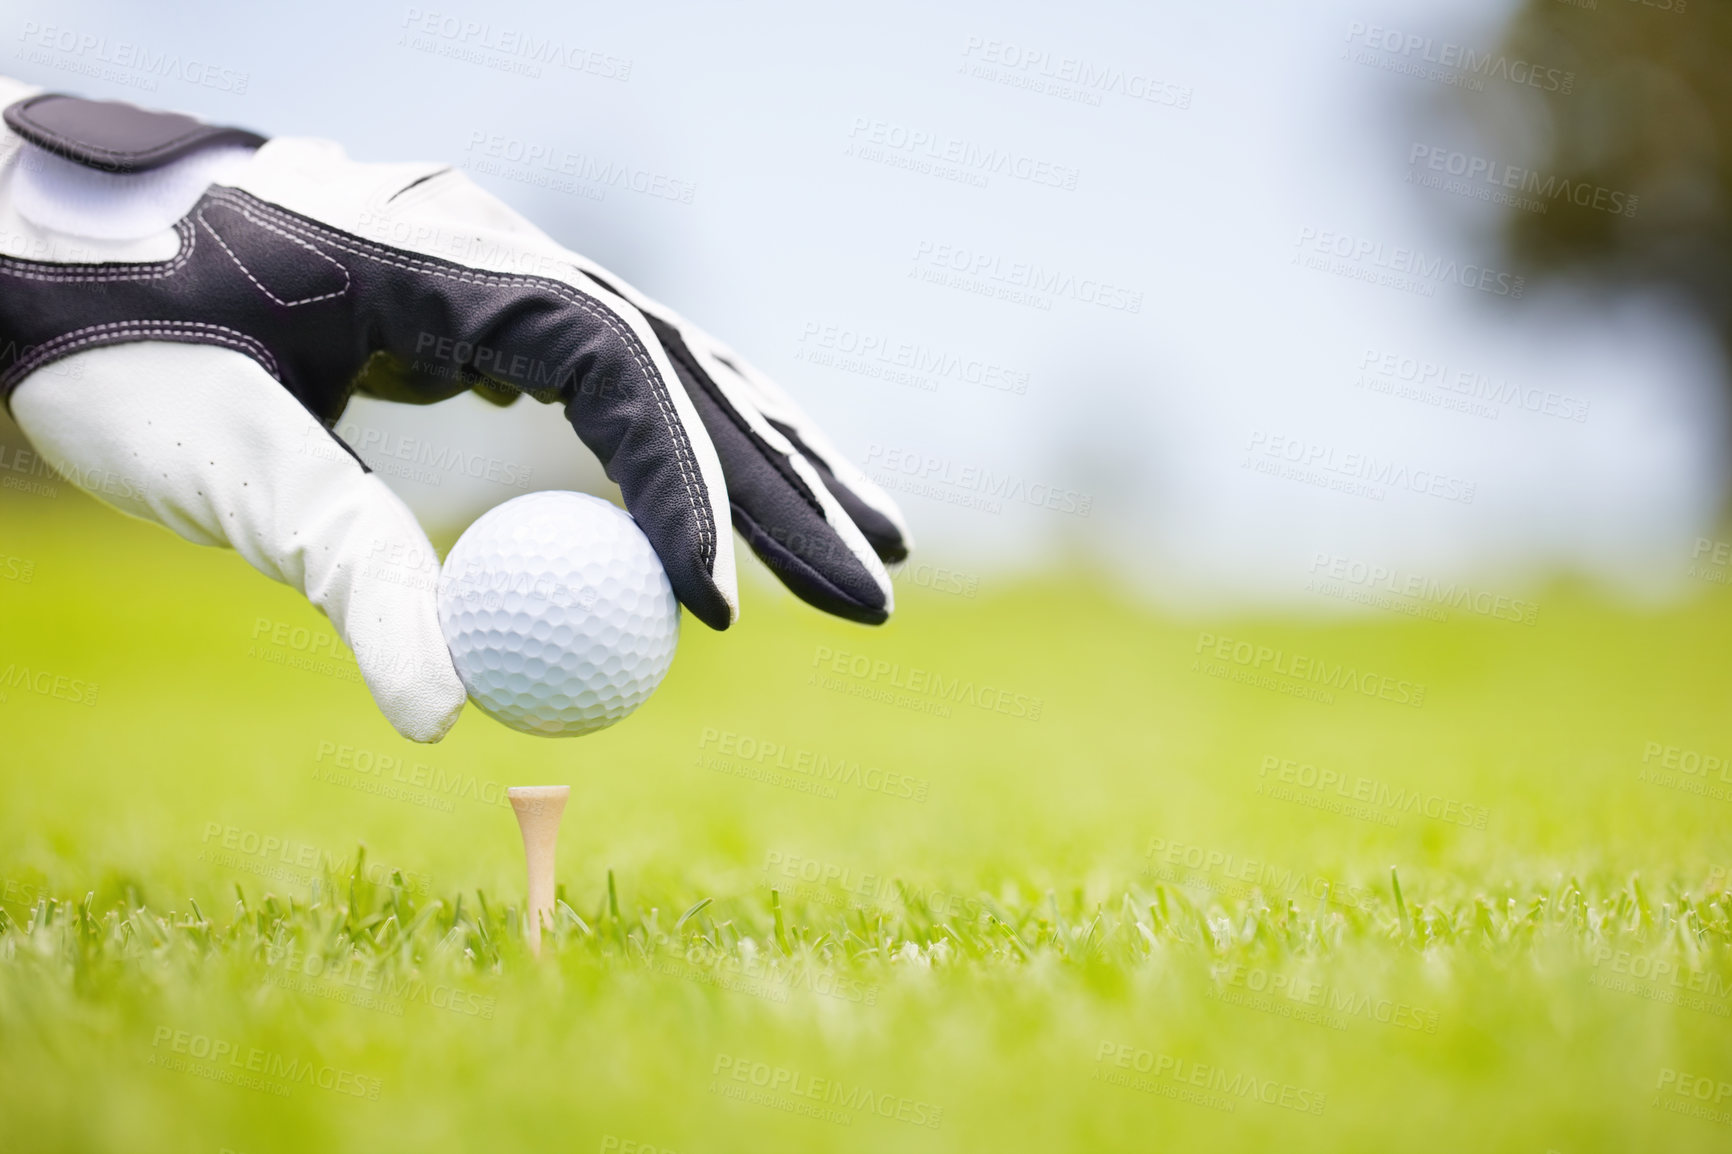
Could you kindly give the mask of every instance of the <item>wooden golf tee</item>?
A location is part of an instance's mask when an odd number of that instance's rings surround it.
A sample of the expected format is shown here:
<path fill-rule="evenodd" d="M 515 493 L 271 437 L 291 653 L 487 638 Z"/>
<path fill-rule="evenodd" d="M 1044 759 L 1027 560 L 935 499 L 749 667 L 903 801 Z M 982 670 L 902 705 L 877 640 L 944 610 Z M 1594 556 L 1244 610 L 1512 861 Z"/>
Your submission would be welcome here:
<path fill-rule="evenodd" d="M 509 787 L 507 793 L 521 830 L 527 866 L 529 930 L 528 939 L 532 953 L 539 957 L 543 920 L 551 927 L 554 913 L 554 870 L 558 828 L 570 793 L 569 785 Z"/>

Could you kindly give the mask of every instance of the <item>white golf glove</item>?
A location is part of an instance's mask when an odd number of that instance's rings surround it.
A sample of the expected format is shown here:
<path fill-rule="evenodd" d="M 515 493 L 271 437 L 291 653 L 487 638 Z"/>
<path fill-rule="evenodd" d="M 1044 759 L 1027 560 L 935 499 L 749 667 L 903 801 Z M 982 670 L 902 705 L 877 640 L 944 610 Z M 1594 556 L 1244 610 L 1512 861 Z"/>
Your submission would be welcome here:
<path fill-rule="evenodd" d="M 109 503 L 205 545 L 231 545 L 264 574 L 302 590 L 350 646 L 381 710 L 406 738 L 437 741 L 457 719 L 465 697 L 441 636 L 433 594 L 439 560 L 407 507 L 330 432 L 354 391 L 425 404 L 471 388 L 502 404 L 526 393 L 561 405 L 579 437 L 600 459 L 660 557 L 680 602 L 712 628 L 727 628 L 739 612 L 730 522 L 792 591 L 818 608 L 859 622 L 882 623 L 893 606 L 884 561 L 904 558 L 909 535 L 893 503 L 828 443 L 789 399 L 731 351 L 600 268 L 559 245 L 457 171 L 437 164 L 357 164 L 330 142 L 261 136 L 120 104 L 41 94 L 0 77 L 0 395 L 38 452 L 67 477 Z"/>

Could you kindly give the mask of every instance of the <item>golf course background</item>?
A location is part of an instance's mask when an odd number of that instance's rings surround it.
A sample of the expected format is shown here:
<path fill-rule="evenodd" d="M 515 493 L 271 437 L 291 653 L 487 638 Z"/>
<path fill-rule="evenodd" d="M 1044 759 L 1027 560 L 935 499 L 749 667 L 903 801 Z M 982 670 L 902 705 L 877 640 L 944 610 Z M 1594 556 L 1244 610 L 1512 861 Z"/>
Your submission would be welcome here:
<path fill-rule="evenodd" d="M 195 548 L 49 479 L 0 503 L 0 733 L 0 1144 L 10 1151 L 609 1150 L 1713 1151 L 1732 1146 L 1732 726 L 1727 719 L 1732 596 L 1702 567 L 1682 600 L 1638 608 L 1568 584 L 1360 617 L 1172 619 L 1079 570 L 1020 580 L 905 574 L 894 621 L 877 631 L 828 620 L 748 573 L 741 622 L 722 636 L 687 622 L 671 677 L 625 724 L 577 742 L 531 739 L 470 710 L 443 744 L 420 748 L 392 734 L 321 615 L 226 551 Z M 560 922 L 537 963 L 518 930 L 523 855 L 504 786 L 571 784 L 559 849 Z"/>

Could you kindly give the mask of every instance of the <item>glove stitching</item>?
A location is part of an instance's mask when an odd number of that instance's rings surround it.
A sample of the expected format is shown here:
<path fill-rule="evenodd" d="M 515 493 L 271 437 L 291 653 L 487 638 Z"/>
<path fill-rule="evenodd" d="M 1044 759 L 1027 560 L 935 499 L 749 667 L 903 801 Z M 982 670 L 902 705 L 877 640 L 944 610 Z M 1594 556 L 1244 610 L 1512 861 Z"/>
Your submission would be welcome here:
<path fill-rule="evenodd" d="M 184 217 L 174 228 L 181 239 L 180 251 L 169 261 L 122 265 L 83 264 L 63 266 L 78 272 L 27 271 L 44 267 L 43 263 L 0 256 L 0 273 L 22 279 L 53 282 L 94 282 L 137 281 L 163 279 L 178 273 L 191 258 L 197 235 Z"/>
<path fill-rule="evenodd" d="M 704 370 L 684 342 L 682 335 L 678 350 L 664 341 L 664 349 L 671 359 L 683 365 L 727 418 L 765 461 L 823 522 L 830 524 L 826 511 L 806 482 L 794 469 L 787 455 L 772 446 L 729 399 L 710 373 Z"/>
<path fill-rule="evenodd" d="M 44 343 L 6 375 L 6 384 L 20 380 L 45 362 L 89 346 L 116 342 L 117 337 L 168 338 L 197 336 L 199 340 L 225 346 L 248 355 L 260 363 L 280 384 L 281 379 L 274 359 L 263 345 L 247 335 L 223 326 L 199 322 L 154 321 L 141 319 L 127 322 L 112 322 L 71 331 Z"/>
<path fill-rule="evenodd" d="M 390 266 L 465 283 L 499 286 L 526 286 L 546 289 L 601 321 L 625 345 L 645 377 L 675 444 L 676 458 L 688 502 L 698 527 L 705 565 L 713 568 L 715 556 L 715 535 L 695 497 L 701 476 L 690 443 L 677 419 L 660 374 L 655 371 L 636 335 L 608 310 L 577 291 L 574 287 L 545 278 L 520 277 L 469 268 L 459 272 L 415 258 L 402 251 L 373 245 L 364 239 L 295 217 L 279 216 L 268 202 L 253 202 L 251 206 L 266 215 L 276 216 L 282 227 L 317 235 L 331 245 Z M 214 185 L 207 195 L 216 200 L 234 203 L 243 213 L 249 202 L 235 191 Z"/>
<path fill-rule="evenodd" d="M 772 533 L 746 510 L 735 502 L 731 507 L 736 525 L 768 567 L 780 576 L 783 568 L 795 569 L 802 579 L 818 587 L 837 602 L 865 609 L 876 609 L 846 591 Z M 774 560 L 763 557 L 762 549 L 772 553 Z"/>
<path fill-rule="evenodd" d="M 626 347 L 646 380 L 672 440 L 685 495 L 699 533 L 701 556 L 712 573 L 717 550 L 716 528 L 697 499 L 702 475 L 689 439 L 674 410 L 666 383 L 655 369 L 642 344 L 622 319 L 570 286 L 550 279 L 515 276 L 470 269 L 459 272 L 273 210 L 273 206 L 214 185 L 206 197 L 226 204 L 253 220 L 249 207 L 279 220 L 281 236 L 305 244 L 282 230 L 298 230 L 321 237 L 338 248 L 389 266 L 459 282 L 495 286 L 526 286 L 546 290 L 601 322 Z M 269 353 L 246 335 L 224 327 L 196 322 L 116 322 L 70 333 L 42 346 L 31 359 L 0 378 L 2 390 L 52 355 L 64 355 L 79 348 L 125 336 L 189 336 L 199 329 L 214 342 L 254 356 L 280 382 L 282 377 Z M 43 271 L 40 263 L 0 256 L 0 274 L 26 280 L 65 283 L 92 283 L 164 279 L 174 275 L 190 260 L 196 244 L 196 231 L 185 217 L 174 227 L 181 241 L 179 253 L 166 262 L 119 267 L 91 264 L 65 266 L 65 270 Z M 236 259 L 236 264 L 268 297 L 274 298 Z"/>
<path fill-rule="evenodd" d="M 281 299 L 257 279 L 206 218 L 202 208 L 197 211 L 198 220 L 253 285 L 270 300 L 279 305 L 289 308 L 343 296 L 347 293 L 351 284 L 350 274 L 344 266 L 316 247 L 255 216 L 243 207 L 229 206 L 251 222 L 274 233 L 307 250 L 338 269 L 345 281 L 343 289 L 290 302 Z"/>

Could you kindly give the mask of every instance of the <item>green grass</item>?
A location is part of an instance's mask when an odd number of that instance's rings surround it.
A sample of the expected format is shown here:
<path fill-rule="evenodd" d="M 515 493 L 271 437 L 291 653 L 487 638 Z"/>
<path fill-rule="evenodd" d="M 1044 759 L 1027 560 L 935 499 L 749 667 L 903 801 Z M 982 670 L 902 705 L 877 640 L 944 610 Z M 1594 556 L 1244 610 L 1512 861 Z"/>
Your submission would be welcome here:
<path fill-rule="evenodd" d="M 1082 576 L 983 585 L 975 599 L 903 590 L 897 622 L 877 632 L 830 621 L 754 581 L 732 634 L 688 626 L 671 679 L 627 724 L 575 743 L 517 736 L 472 711 L 443 745 L 417 748 L 391 734 L 340 651 L 294 665 L 330 633 L 317 613 L 237 560 L 103 511 L 64 488 L 0 506 L 0 734 L 0 1145 L 9 1150 L 238 1151 L 374 1150 L 975 1151 L 1725 1150 L 1732 1142 L 1732 802 L 1643 779 L 1653 747 L 1732 753 L 1732 598 L 1712 588 L 1665 610 L 1635 611 L 1567 586 L 1544 592 L 1534 627 L 1459 615 L 1445 624 L 1387 615 L 1337 623 L 1165 618 Z M 1338 693 L 1329 704 L 1207 675 L 1205 633 L 1425 686 L 1422 708 Z M 500 787 L 550 782 L 574 787 L 560 842 L 560 923 L 537 962 L 520 933 L 521 847 Z M 916 693 L 917 710 L 859 697 L 862 681 L 824 670 L 844 652 L 916 680 L 1006 690 L 1005 713 Z M 1358 782 L 1371 803 L 1356 816 L 1319 807 L 1332 793 L 1281 782 L 1283 761 Z M 736 751 L 744 740 L 779 747 L 783 778 L 759 781 Z M 23 669 L 67 679 L 44 695 L 17 682 Z M 31 580 L 6 579 L 9 556 L 31 562 Z"/>

